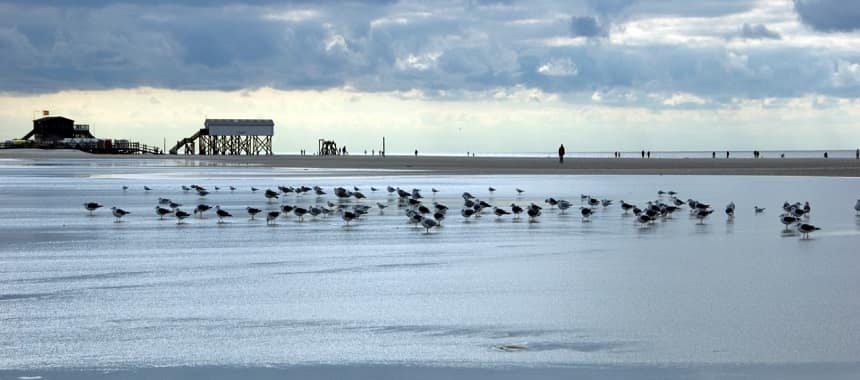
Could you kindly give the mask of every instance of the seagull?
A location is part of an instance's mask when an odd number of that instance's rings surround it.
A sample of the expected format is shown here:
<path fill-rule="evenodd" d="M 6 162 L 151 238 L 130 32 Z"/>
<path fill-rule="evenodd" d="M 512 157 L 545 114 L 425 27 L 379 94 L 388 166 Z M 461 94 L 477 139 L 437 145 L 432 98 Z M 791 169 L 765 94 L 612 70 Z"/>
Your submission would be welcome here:
<path fill-rule="evenodd" d="M 622 200 L 621 203 L 621 207 L 624 211 L 624 214 L 627 214 L 631 209 L 635 208 L 635 206 L 626 202 Z"/>
<path fill-rule="evenodd" d="M 468 219 L 475 214 L 475 210 L 471 208 L 465 208 L 461 209 L 461 215 L 466 219 Z"/>
<path fill-rule="evenodd" d="M 662 197 L 665 193 L 666 195 L 666 192 L 662 190 L 658 190 L 658 193 L 657 191 L 658 196 Z"/>
<path fill-rule="evenodd" d="M 756 206 L 754 206 L 754 210 L 756 214 L 757 214 L 761 213 L 765 211 L 765 208 L 760 207 Z"/>
<path fill-rule="evenodd" d="M 433 194 L 434 195 L 439 192 L 439 190 L 435 188 L 431 188 L 431 191 Z"/>
<path fill-rule="evenodd" d="M 601 204 L 601 202 L 599 199 L 590 197 L 588 200 L 588 204 L 591 206 L 596 206 Z"/>
<path fill-rule="evenodd" d="M 289 205 L 282 205 L 280 208 L 283 215 L 284 217 L 289 216 L 289 212 L 290 214 L 294 209 L 296 207 Z"/>
<path fill-rule="evenodd" d="M 218 186 L 214 186 L 214 189 L 217 191 L 221 190 L 220 189 L 220 187 Z"/>
<path fill-rule="evenodd" d="M 198 214 L 200 218 L 203 218 L 204 213 L 212 208 L 211 206 L 204 204 L 200 204 L 198 205 L 197 205 L 194 211 L 194 214 Z"/>
<path fill-rule="evenodd" d="M 268 225 L 272 225 L 276 224 L 276 219 L 280 216 L 280 212 L 278 211 L 271 211 L 267 213 L 266 224 Z"/>
<path fill-rule="evenodd" d="M 524 190 L 520 189 L 521 188 L 517 188 L 515 189 L 518 195 L 522 195 L 520 194 L 524 193 Z"/>
<path fill-rule="evenodd" d="M 857 215 L 860 215 L 860 199 L 858 199 L 855 204 L 854 207 L 855 211 Z"/>
<path fill-rule="evenodd" d="M 654 220 L 651 217 L 644 213 L 642 213 L 637 216 L 637 221 L 641 224 L 639 225 L 645 226 Z"/>
<path fill-rule="evenodd" d="M 145 191 L 149 191 L 152 189 L 147 186 L 143 186 L 143 187 Z"/>
<path fill-rule="evenodd" d="M 269 202 L 271 202 L 278 199 L 279 198 L 279 194 L 275 191 L 267 188 L 264 194 L 265 198 L 267 198 Z"/>
<path fill-rule="evenodd" d="M 221 209 L 219 205 L 216 205 L 216 213 L 219 219 L 219 224 L 223 223 L 223 219 L 232 217 L 232 214 L 222 209 Z"/>
<path fill-rule="evenodd" d="M 184 224 L 183 220 L 190 216 L 190 214 L 184 211 L 177 209 L 174 214 L 177 219 L 177 224 Z"/>
<path fill-rule="evenodd" d="M 591 208 L 585 207 L 581 207 L 582 221 L 584 222 L 589 221 L 590 216 L 593 214 L 593 210 Z"/>
<path fill-rule="evenodd" d="M 127 191 L 129 187 L 127 185 L 123 185 L 125 186 L 122 186 L 122 190 L 125 191 Z"/>
<path fill-rule="evenodd" d="M 395 188 L 389 185 L 386 189 L 389 194 L 393 193 L 397 190 Z"/>
<path fill-rule="evenodd" d="M 541 216 L 541 208 L 535 204 L 531 204 L 527 209 L 526 211 L 530 222 L 535 222 L 537 217 Z"/>
<path fill-rule="evenodd" d="M 496 189 L 492 187 L 488 187 L 488 190 L 491 194 L 495 192 L 496 190 Z"/>
<path fill-rule="evenodd" d="M 250 188 L 252 192 L 256 192 L 260 189 L 253 187 Z"/>
<path fill-rule="evenodd" d="M 547 198 L 549 199 L 545 199 L 545 203 L 549 204 L 552 207 L 556 206 L 558 203 L 558 201 L 553 198 Z"/>
<path fill-rule="evenodd" d="M 784 231 L 789 231 L 789 226 L 800 221 L 800 219 L 799 218 L 789 214 L 784 214 L 780 216 L 780 219 L 781 223 L 785 225 L 785 227 L 786 227 Z"/>
<path fill-rule="evenodd" d="M 409 209 L 407 211 L 406 209 L 406 214 L 409 218 L 410 223 L 412 223 L 416 225 L 421 222 L 424 218 L 421 214 L 413 210 Z"/>
<path fill-rule="evenodd" d="M 349 211 L 345 211 L 341 209 L 338 211 L 341 216 L 342 219 L 346 222 L 346 226 L 347 226 L 351 225 L 349 223 L 354 220 L 358 218 L 358 216 L 356 213 Z"/>
<path fill-rule="evenodd" d="M 443 212 L 436 212 L 433 215 L 435 221 L 439 224 L 437 225 L 441 226 L 442 222 L 445 218 L 445 213 Z"/>
<path fill-rule="evenodd" d="M 378 189 L 372 186 L 370 188 L 372 192 L 374 192 L 378 191 Z"/>
<path fill-rule="evenodd" d="M 170 208 L 175 210 L 176 209 L 182 206 L 183 205 L 172 201 L 169 201 L 168 204 Z"/>
<path fill-rule="evenodd" d="M 502 209 L 503 208 L 494 207 L 494 214 L 499 218 L 503 217 L 501 216 L 512 214 L 506 210 Z"/>
<path fill-rule="evenodd" d="M 714 211 L 711 209 L 705 209 L 699 208 L 695 215 L 698 220 L 699 218 L 699 223 L 697 224 L 704 224 L 704 219 Z"/>
<path fill-rule="evenodd" d="M 429 234 L 431 228 L 437 227 L 438 223 L 433 219 L 427 218 L 423 218 L 420 223 L 424 227 L 426 231 L 425 233 Z"/>
<path fill-rule="evenodd" d="M 158 203 L 161 205 L 169 205 L 171 202 L 171 200 L 166 198 L 160 198 L 159 196 L 158 201 Z"/>
<path fill-rule="evenodd" d="M 162 220 L 165 215 L 173 213 L 173 210 L 166 208 L 161 207 L 159 206 L 155 206 L 155 212 L 158 217 L 159 215 L 159 219 Z"/>
<path fill-rule="evenodd" d="M 302 222 L 303 220 L 303 216 L 308 213 L 308 210 L 304 208 L 300 207 L 294 207 L 293 209 L 293 213 L 297 216 L 299 217 L 299 221 Z"/>
<path fill-rule="evenodd" d="M 256 214 L 260 213 L 262 210 L 257 208 L 251 207 L 246 207 L 246 210 L 249 215 L 250 215 L 250 219 L 253 220 L 255 219 Z"/>
<path fill-rule="evenodd" d="M 804 223 L 802 223 L 797 226 L 798 230 L 802 235 L 802 239 L 809 239 L 809 233 L 822 229 L 820 228 L 810 224 Z"/>
<path fill-rule="evenodd" d="M 608 199 L 603 199 L 602 201 L 601 199 L 601 204 L 604 208 L 609 206 L 612 205 L 613 201 Z"/>
<path fill-rule="evenodd" d="M 387 206 L 387 205 L 380 202 L 376 202 L 376 204 L 380 211 L 381 214 L 383 211 Z"/>
<path fill-rule="evenodd" d="M 355 192 L 359 192 L 360 190 L 357 186 L 353 186 L 353 188 Z"/>
<path fill-rule="evenodd" d="M 514 214 L 514 218 L 519 218 L 520 214 L 524 211 L 523 208 L 513 203 L 510 205 L 512 213 Z"/>
<path fill-rule="evenodd" d="M 309 207 L 309 211 L 308 209 L 309 215 L 310 213 L 315 220 L 317 216 L 319 216 L 323 212 L 321 208 L 314 206 L 313 207 Z"/>
<path fill-rule="evenodd" d="M 206 190 L 201 188 L 197 190 L 198 194 L 201 198 L 205 197 L 210 193 Z"/>
<path fill-rule="evenodd" d="M 90 215 L 94 215 L 94 211 L 104 206 L 100 204 L 95 202 L 88 202 L 83 204 L 86 210 L 90 212 Z"/>
<path fill-rule="evenodd" d="M 565 200 L 559 200 L 557 203 L 557 207 L 561 210 L 561 214 L 564 214 L 566 209 L 567 210 L 572 206 L 570 202 Z"/>
<path fill-rule="evenodd" d="M 366 196 L 362 193 L 360 191 L 356 191 L 351 194 L 357 199 L 366 199 Z"/>
<path fill-rule="evenodd" d="M 462 197 L 464 200 L 468 200 L 476 198 L 473 195 L 468 192 L 463 192 Z"/>
<path fill-rule="evenodd" d="M 187 192 L 191 190 L 191 188 L 187 186 L 183 185 L 182 184 L 181 189 L 185 192 Z"/>
<path fill-rule="evenodd" d="M 734 217 L 735 205 L 733 202 L 731 202 L 726 206 L 725 210 L 725 214 L 726 213 L 729 219 L 731 219 Z"/>
<path fill-rule="evenodd" d="M 677 193 L 677 192 L 671 190 L 666 193 L 671 197 L 674 197 Z"/>
<path fill-rule="evenodd" d="M 131 213 L 129 212 L 124 210 L 116 207 L 112 207 L 111 210 L 116 219 L 115 221 L 116 223 L 121 222 L 121 218 Z"/>
<path fill-rule="evenodd" d="M 229 186 L 230 191 L 234 191 L 237 189 L 233 186 Z"/>

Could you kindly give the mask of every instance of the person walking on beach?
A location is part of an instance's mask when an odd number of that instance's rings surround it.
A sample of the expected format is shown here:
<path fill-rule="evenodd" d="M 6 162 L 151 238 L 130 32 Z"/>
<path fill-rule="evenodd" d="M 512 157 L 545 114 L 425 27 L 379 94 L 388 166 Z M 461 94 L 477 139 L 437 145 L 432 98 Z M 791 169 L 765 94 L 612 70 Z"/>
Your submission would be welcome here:
<path fill-rule="evenodd" d="M 563 144 L 561 144 L 558 150 L 559 162 L 560 164 L 563 163 L 564 156 L 566 152 Z"/>
<path fill-rule="evenodd" d="M 416 148 L 414 152 L 415 157 L 418 157 L 418 151 Z"/>
<path fill-rule="evenodd" d="M 643 149 L 641 152 L 641 158 L 645 158 L 645 152 Z"/>
<path fill-rule="evenodd" d="M 858 148 L 855 152 L 855 157 L 856 159 L 860 159 L 860 148 Z"/>
<path fill-rule="evenodd" d="M 730 152 L 728 151 L 726 151 L 726 158 L 728 159 L 730 155 Z"/>

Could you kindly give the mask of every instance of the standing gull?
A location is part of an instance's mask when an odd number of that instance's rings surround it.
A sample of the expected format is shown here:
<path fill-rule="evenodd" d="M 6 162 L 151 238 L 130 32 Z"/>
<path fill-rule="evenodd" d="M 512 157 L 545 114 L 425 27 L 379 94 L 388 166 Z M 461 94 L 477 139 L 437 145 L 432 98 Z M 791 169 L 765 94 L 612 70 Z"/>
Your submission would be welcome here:
<path fill-rule="evenodd" d="M 267 213 L 266 224 L 269 225 L 273 225 L 277 224 L 276 221 L 278 217 L 282 214 L 278 211 L 271 211 Z"/>
<path fill-rule="evenodd" d="M 221 209 L 219 205 L 216 205 L 215 210 L 216 208 L 216 213 L 219 219 L 218 223 L 220 224 L 223 223 L 223 219 L 232 217 L 232 214 L 222 209 Z"/>
<path fill-rule="evenodd" d="M 121 219 L 125 216 L 131 213 L 120 208 L 115 207 L 111 207 L 112 213 L 115 217 L 116 218 L 115 223 L 121 222 Z"/>
<path fill-rule="evenodd" d="M 802 223 L 797 226 L 798 230 L 802 235 L 802 239 L 809 239 L 809 233 L 822 229 L 820 228 L 810 224 L 804 223 Z"/>
<path fill-rule="evenodd" d="M 174 213 L 174 214 L 177 219 L 177 224 L 184 224 L 183 220 L 187 218 L 191 215 L 190 214 L 186 212 L 179 209 L 177 209 Z"/>
<path fill-rule="evenodd" d="M 159 215 L 159 219 L 162 220 L 164 216 L 173 213 L 173 210 L 166 208 L 161 207 L 159 206 L 155 206 L 155 212 L 158 217 Z"/>
<path fill-rule="evenodd" d="M 100 204 L 95 202 L 88 202 L 83 204 L 86 210 L 90 212 L 90 215 L 94 215 L 94 211 L 104 206 Z"/>

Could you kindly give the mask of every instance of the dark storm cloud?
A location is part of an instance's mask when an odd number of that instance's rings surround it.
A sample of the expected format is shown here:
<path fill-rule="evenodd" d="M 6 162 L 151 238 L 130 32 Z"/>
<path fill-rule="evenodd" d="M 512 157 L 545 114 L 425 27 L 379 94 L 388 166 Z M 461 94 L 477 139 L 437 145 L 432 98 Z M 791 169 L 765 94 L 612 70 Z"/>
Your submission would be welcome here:
<path fill-rule="evenodd" d="M 740 29 L 738 35 L 740 38 L 749 39 L 779 39 L 781 38 L 780 34 L 768 28 L 762 24 L 748 24 L 744 23 Z"/>
<path fill-rule="evenodd" d="M 626 45 L 611 42 L 611 30 L 623 30 L 623 20 L 653 17 L 713 17 L 747 10 L 751 2 L 705 1 L 694 5 L 680 1 L 508 1 L 436 2 L 429 6 L 421 2 L 290 2 L 178 1 L 82 1 L 66 7 L 62 1 L 36 1 L 24 4 L 0 1 L 0 91 L 38 93 L 70 89 L 99 89 L 150 86 L 177 89 L 210 89 L 231 90 L 269 86 L 280 89 L 324 89 L 347 86 L 363 91 L 406 91 L 417 88 L 428 94 L 457 94 L 472 91 L 492 93 L 496 88 L 524 86 L 554 93 L 639 92 L 642 103 L 649 93 L 688 93 L 718 101 L 741 97 L 779 97 L 818 93 L 856 97 L 860 83 L 851 64 L 860 60 L 849 52 L 827 54 L 791 45 L 734 51 L 725 46 L 659 42 Z M 738 27 L 737 38 L 778 40 L 779 34 L 762 24 L 750 23 Z"/>
<path fill-rule="evenodd" d="M 852 31 L 860 28 L 860 2 L 855 1 L 835 0 L 794 0 L 794 8 L 802 22 L 817 30 L 828 32 L 843 31 Z"/>
<path fill-rule="evenodd" d="M 605 36 L 607 32 L 604 26 L 598 21 L 596 17 L 586 16 L 572 16 L 570 24 L 570 28 L 572 36 L 577 37 L 596 37 Z"/>

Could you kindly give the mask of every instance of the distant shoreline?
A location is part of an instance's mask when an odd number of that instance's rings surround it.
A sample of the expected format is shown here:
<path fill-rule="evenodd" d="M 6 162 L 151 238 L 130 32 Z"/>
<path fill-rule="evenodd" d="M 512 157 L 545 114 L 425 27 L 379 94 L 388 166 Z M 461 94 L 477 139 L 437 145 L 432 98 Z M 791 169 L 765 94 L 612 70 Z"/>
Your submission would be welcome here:
<path fill-rule="evenodd" d="M 344 170 L 337 175 L 373 175 L 388 174 L 396 170 L 398 175 L 411 174 L 462 175 L 696 175 L 816 176 L 837 177 L 860 177 L 860 160 L 850 158 L 731 158 L 645 158 L 582 158 L 566 157 L 565 162 L 560 165 L 557 158 L 517 157 L 503 157 L 401 156 L 390 156 L 386 157 L 358 155 L 326 157 L 289 155 L 257 156 L 196 156 L 174 155 L 153 156 L 149 155 L 98 155 L 66 150 L 53 150 L 12 149 L 0 151 L 0 158 L 17 158 L 29 160 L 85 159 L 102 160 L 107 159 L 160 160 L 228 165 L 248 165 L 279 168 L 298 168 Z"/>

